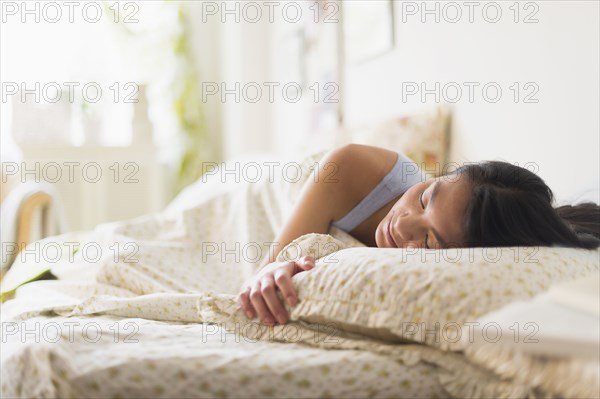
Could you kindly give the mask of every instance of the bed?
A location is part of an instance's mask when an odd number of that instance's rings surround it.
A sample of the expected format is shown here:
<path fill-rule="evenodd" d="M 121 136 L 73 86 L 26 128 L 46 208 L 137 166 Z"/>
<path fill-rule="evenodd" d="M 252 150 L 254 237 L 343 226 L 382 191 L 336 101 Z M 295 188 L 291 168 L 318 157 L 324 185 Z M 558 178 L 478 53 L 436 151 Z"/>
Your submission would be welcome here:
<path fill-rule="evenodd" d="M 42 259 L 18 258 L 2 283 L 4 295 L 13 297 L 2 305 L 2 397 L 11 397 L 349 397 L 353 398 L 550 397 L 573 393 L 532 378 L 529 382 L 506 376 L 481 361 L 492 352 L 470 356 L 467 341 L 450 337 L 436 340 L 435 323 L 443 322 L 458 328 L 513 300 L 533 297 L 558 281 L 573 279 L 599 270 L 598 251 L 514 249 L 502 252 L 491 261 L 489 251 L 457 258 L 455 253 L 435 259 L 436 252 L 368 248 L 335 227 L 326 235 L 306 235 L 289 244 L 279 256 L 293 258 L 308 254 L 317 258 L 317 268 L 294 279 L 301 303 L 291 311 L 291 323 L 269 328 L 244 318 L 234 297 L 242 282 L 255 271 L 267 247 L 322 153 L 316 153 L 298 162 L 303 178 L 297 181 L 271 180 L 266 172 L 260 182 L 223 183 L 218 173 L 189 187 L 161 213 L 99 226 L 94 231 L 71 233 L 37 242 Z M 30 281 L 43 269 L 50 270 L 57 280 Z M 597 381 L 593 372 L 587 387 L 574 393 L 595 393 Z M 42 252 L 44 248 L 59 248 L 51 260 Z M 405 327 L 422 326 L 424 335 Z M 579 381 L 566 381 L 570 390 Z"/>

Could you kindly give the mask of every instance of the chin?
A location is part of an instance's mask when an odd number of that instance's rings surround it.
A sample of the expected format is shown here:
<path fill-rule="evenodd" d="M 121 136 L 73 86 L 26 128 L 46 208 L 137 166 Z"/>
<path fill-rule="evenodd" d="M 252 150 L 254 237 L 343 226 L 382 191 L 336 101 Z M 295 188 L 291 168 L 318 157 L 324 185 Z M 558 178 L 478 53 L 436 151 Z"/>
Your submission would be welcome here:
<path fill-rule="evenodd" d="M 380 248 L 384 247 L 385 243 L 384 245 L 385 242 L 382 236 L 382 227 L 381 222 L 377 227 L 375 233 L 375 238 L 376 246 Z"/>

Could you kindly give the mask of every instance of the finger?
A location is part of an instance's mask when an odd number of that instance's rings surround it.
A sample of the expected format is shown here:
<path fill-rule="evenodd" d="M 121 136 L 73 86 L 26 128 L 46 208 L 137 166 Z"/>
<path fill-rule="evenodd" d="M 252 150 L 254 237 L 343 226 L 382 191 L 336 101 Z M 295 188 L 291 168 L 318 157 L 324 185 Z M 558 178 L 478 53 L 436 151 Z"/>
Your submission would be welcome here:
<path fill-rule="evenodd" d="M 255 312 L 250 300 L 250 287 L 247 287 L 245 291 L 242 292 L 239 296 L 239 301 L 244 312 L 248 319 L 253 319 L 255 316 Z"/>
<path fill-rule="evenodd" d="M 266 304 L 270 311 L 275 317 L 280 324 L 285 324 L 288 316 L 287 312 L 277 294 L 275 282 L 272 275 L 268 275 L 261 279 L 261 288 L 262 296 Z"/>
<path fill-rule="evenodd" d="M 309 270 L 315 267 L 315 262 L 313 257 L 311 256 L 305 256 L 299 260 L 296 264 L 300 270 L 305 271 Z"/>
<path fill-rule="evenodd" d="M 291 307 L 296 306 L 297 302 L 297 296 L 295 288 L 291 280 L 291 273 L 283 269 L 280 269 L 275 272 L 274 277 L 275 283 L 277 287 L 281 292 L 287 303 Z"/>
<path fill-rule="evenodd" d="M 305 256 L 305 265 L 310 268 L 313 268 L 315 265 L 315 261 L 314 257 L 310 256 Z"/>
<path fill-rule="evenodd" d="M 270 325 L 274 324 L 275 320 L 269 309 L 263 299 L 263 294 L 261 290 L 262 288 L 260 282 L 257 282 L 252 288 L 250 294 L 250 298 L 252 305 L 256 311 L 260 320 L 265 324 Z"/>

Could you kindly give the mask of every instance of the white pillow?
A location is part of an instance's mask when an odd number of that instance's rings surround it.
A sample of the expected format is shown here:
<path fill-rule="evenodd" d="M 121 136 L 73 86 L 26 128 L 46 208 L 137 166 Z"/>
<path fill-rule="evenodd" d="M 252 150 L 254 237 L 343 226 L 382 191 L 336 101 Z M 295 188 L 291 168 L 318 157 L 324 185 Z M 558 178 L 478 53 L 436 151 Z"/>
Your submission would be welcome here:
<path fill-rule="evenodd" d="M 364 334 L 384 340 L 409 340 L 428 344 L 446 350 L 462 350 L 461 329 L 481 316 L 510 302 L 532 297 L 546 290 L 554 283 L 572 279 L 600 270 L 600 251 L 549 247 L 462 248 L 442 250 L 349 247 L 354 244 L 322 234 L 309 234 L 289 243 L 279 255 L 278 260 L 293 258 L 310 254 L 317 259 L 314 270 L 294 276 L 300 303 L 291 310 L 291 319 L 315 323 L 332 323 L 346 331 Z"/>

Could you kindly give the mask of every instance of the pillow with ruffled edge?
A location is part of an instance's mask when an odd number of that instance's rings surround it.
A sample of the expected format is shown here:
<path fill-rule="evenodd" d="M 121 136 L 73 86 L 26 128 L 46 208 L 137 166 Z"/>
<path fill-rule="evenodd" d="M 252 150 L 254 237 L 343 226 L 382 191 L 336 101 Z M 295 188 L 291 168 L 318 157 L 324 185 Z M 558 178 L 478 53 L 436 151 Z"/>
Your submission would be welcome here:
<path fill-rule="evenodd" d="M 290 310 L 290 319 L 313 323 L 334 323 L 340 329 L 389 341 L 405 341 L 419 342 L 446 350 L 462 350 L 461 331 L 483 315 L 514 301 L 533 297 L 558 282 L 577 278 L 600 269 L 600 251 L 567 248 L 545 247 L 465 248 L 439 250 L 382 248 L 368 248 L 357 242 L 343 241 L 326 234 L 311 234 L 300 237 L 286 246 L 278 256 L 278 260 L 293 259 L 306 255 L 315 256 L 316 266 L 313 270 L 293 276 L 293 280 L 298 292 L 299 304 Z M 344 238 L 346 234 L 337 232 L 338 238 Z"/>

